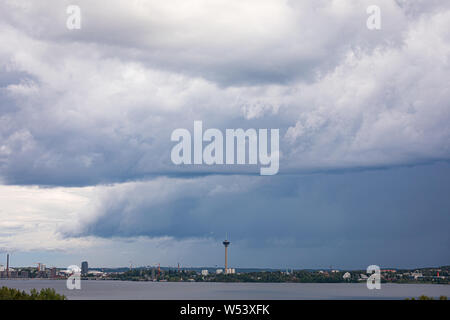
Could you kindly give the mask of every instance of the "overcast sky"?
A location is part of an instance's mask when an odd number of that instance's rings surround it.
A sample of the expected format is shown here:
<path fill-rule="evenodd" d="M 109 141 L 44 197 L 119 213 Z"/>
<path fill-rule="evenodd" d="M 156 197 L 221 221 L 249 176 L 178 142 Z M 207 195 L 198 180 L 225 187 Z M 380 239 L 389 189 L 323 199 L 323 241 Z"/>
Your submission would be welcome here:
<path fill-rule="evenodd" d="M 412 267 L 450 264 L 450 25 L 450 2 L 446 0 L 322 0 L 314 1 L 244 0 L 96 1 L 0 0 L 0 252 L 12 252 L 12 265 L 30 265 L 36 262 L 62 267 L 88 260 L 91 266 L 161 265 L 223 265 L 223 239 L 227 232 L 230 238 L 229 262 L 232 267 L 317 268 L 365 268 L 372 263 L 384 267 Z M 170 159 L 172 131 L 180 127 L 193 131 L 194 120 L 202 120 L 204 128 L 276 128 L 280 130 L 280 170 L 276 176 L 260 176 L 256 166 L 175 166 Z M 81 8 L 81 29 L 67 29 L 67 5 L 75 4 Z M 369 5 L 379 5 L 381 12 L 381 30 L 369 30 L 366 25 Z"/>

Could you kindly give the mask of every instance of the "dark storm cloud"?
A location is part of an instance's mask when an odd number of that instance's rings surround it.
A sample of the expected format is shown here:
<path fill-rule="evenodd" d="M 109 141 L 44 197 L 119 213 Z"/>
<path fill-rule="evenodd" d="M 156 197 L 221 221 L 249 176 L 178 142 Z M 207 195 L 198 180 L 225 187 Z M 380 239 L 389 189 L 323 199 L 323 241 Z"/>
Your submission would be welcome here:
<path fill-rule="evenodd" d="M 447 162 L 435 165 L 339 174 L 330 174 L 278 176 L 269 179 L 245 177 L 205 177 L 195 181 L 161 179 L 149 182 L 118 186 L 102 197 L 98 209 L 92 214 L 89 223 L 81 221 L 76 229 L 66 230 L 67 235 L 93 235 L 103 237 L 125 237 L 146 236 L 153 237 L 169 235 L 177 239 L 196 238 L 215 238 L 219 240 L 228 232 L 233 241 L 254 247 L 278 248 L 317 249 L 329 253 L 336 249 L 344 256 L 346 250 L 354 250 L 360 253 L 359 260 L 382 259 L 402 254 L 402 250 L 411 247 L 431 247 L 435 249 L 429 261 L 443 261 L 439 250 L 444 249 L 450 242 L 447 228 L 450 223 L 450 201 L 447 195 L 450 190 L 450 166 Z M 406 264 L 413 262 L 422 263 L 428 260 L 421 258 L 421 254 L 411 254 L 400 259 L 399 263 Z"/>

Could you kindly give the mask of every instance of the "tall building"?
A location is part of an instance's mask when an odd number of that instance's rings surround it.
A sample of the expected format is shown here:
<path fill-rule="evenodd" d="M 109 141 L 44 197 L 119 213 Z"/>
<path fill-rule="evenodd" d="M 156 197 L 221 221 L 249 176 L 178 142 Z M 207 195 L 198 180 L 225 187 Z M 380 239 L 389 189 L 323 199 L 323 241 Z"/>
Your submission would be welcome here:
<path fill-rule="evenodd" d="M 54 266 L 52 269 L 51 267 L 50 276 L 52 278 L 56 278 L 57 276 L 57 270 Z"/>
<path fill-rule="evenodd" d="M 88 263 L 87 261 L 83 261 L 81 264 L 81 274 L 83 275 L 87 275 L 88 273 Z"/>
<path fill-rule="evenodd" d="M 223 245 L 225 246 L 225 273 L 226 275 L 228 270 L 227 257 L 227 249 L 230 243 L 227 239 L 223 241 Z"/>

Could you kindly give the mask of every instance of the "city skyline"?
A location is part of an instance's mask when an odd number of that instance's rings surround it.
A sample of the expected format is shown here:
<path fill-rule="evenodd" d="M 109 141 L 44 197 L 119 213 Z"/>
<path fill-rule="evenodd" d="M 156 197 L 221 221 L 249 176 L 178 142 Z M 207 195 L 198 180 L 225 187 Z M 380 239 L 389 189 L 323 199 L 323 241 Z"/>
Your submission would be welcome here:
<path fill-rule="evenodd" d="M 205 268 L 223 272 L 226 275 L 227 265 L 230 270 L 279 270 L 288 272 L 292 270 L 325 270 L 335 272 L 343 272 L 337 267 L 332 265 L 321 268 L 256 268 L 249 267 L 229 266 L 225 257 L 225 262 L 223 266 L 219 265 L 209 266 L 204 265 L 192 266 L 186 266 L 179 263 L 176 265 L 161 265 L 160 263 L 149 265 L 131 265 L 111 266 L 107 267 L 103 266 L 89 266 L 88 261 L 82 261 L 79 263 L 81 272 L 82 275 L 86 275 L 89 270 L 104 269 L 123 269 L 127 270 L 140 269 L 146 269 L 150 268 L 157 269 L 162 268 L 160 269 L 187 270 Z M 32 265 L 18 265 L 12 266 L 9 262 L 9 255 L 7 252 L 6 257 L 6 264 L 4 265 L 0 259 L 0 271 L 5 271 L 26 268 L 34 268 L 38 271 L 49 271 L 54 269 L 65 270 L 68 268 L 55 265 L 49 266 L 46 264 L 41 262 L 37 262 Z M 384 266 L 382 269 L 383 272 L 392 272 L 393 270 L 410 269 L 421 269 L 426 268 L 437 269 L 443 267 L 449 268 L 443 265 L 441 266 L 432 266 L 413 268 L 400 268 L 393 266 Z M 341 270 L 364 270 L 364 268 L 357 268 L 351 269 L 345 268 Z"/>

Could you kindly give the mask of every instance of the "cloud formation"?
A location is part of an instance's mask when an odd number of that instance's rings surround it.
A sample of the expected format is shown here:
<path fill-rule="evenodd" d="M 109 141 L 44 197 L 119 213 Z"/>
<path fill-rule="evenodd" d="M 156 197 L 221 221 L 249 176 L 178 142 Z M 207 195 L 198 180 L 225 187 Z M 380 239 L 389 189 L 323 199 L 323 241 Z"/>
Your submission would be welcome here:
<path fill-rule="evenodd" d="M 450 158 L 450 2 L 437 0 L 315 1 L 200 1 L 77 1 L 82 13 L 82 29 L 66 29 L 66 8 L 72 1 L 4 1 L 0 3 L 0 177 L 3 206 L 0 241 L 4 247 L 15 243 L 20 250 L 39 250 L 45 247 L 61 250 L 70 246 L 90 247 L 108 239 L 169 239 L 180 242 L 222 238 L 225 232 L 257 251 L 261 246 L 274 247 L 273 253 L 295 247 L 300 258 L 286 258 L 289 263 L 307 259 L 327 263 L 327 256 L 352 250 L 370 262 L 369 249 L 388 262 L 410 263 L 414 258 L 397 259 L 398 254 L 409 242 L 421 248 L 435 243 L 448 244 L 448 204 L 444 195 L 450 188 L 440 177 L 450 176 L 446 163 Z M 177 128 L 192 130 L 194 120 L 202 120 L 205 128 L 280 128 L 280 174 L 275 177 L 258 177 L 258 166 L 175 166 L 170 160 L 170 133 Z M 367 5 L 381 6 L 382 30 L 371 31 L 366 28 Z M 393 248 L 384 255 L 376 248 L 388 238 Z M 374 216 L 392 224 L 383 224 L 382 231 L 372 224 Z M 439 261 L 439 251 L 427 252 L 429 261 Z M 48 207 L 50 194 L 60 198 L 57 205 Z M 18 200 L 16 192 L 30 193 L 25 202 Z M 423 224 L 424 216 L 439 224 Z M 261 251 L 259 261 L 270 263 Z M 247 259 L 244 249 L 239 259 Z M 431 164 L 420 169 L 414 165 Z M 52 187 L 35 189 L 34 185 Z"/>
<path fill-rule="evenodd" d="M 63 231 L 68 236 L 94 236 L 104 238 L 162 237 L 168 235 L 178 240 L 202 239 L 206 242 L 220 243 L 227 232 L 233 244 L 250 252 L 266 249 L 270 252 L 281 250 L 304 253 L 289 260 L 313 265 L 317 263 L 311 256 L 311 252 L 318 251 L 322 253 L 313 253 L 319 261 L 335 260 L 354 265 L 374 259 L 385 265 L 390 263 L 407 264 L 442 261 L 442 252 L 450 241 L 447 230 L 450 223 L 448 191 L 450 187 L 447 177 L 450 173 L 450 167 L 447 163 L 441 165 L 336 174 L 325 174 L 264 177 L 240 176 L 211 176 L 194 179 L 174 179 L 160 178 L 152 181 L 127 183 L 108 187 L 97 197 L 92 211 L 88 211 L 76 221 L 72 221 Z M 433 247 L 425 258 L 409 251 L 411 247 Z M 380 244 L 389 242 L 389 248 Z"/>
<path fill-rule="evenodd" d="M 1 49 L 2 75 L 0 123 L 0 176 L 6 184 L 81 185 L 127 181 L 157 175 L 203 172 L 254 173 L 257 168 L 226 167 L 177 168 L 170 161 L 170 132 L 178 127 L 191 128 L 194 120 L 203 120 L 206 127 L 229 128 L 281 128 L 281 172 L 301 172 L 359 167 L 373 167 L 420 163 L 449 158 L 449 66 L 448 57 L 450 50 L 448 5 L 441 1 L 421 2 L 411 6 L 405 2 L 379 1 L 383 19 L 382 30 L 374 32 L 365 27 L 366 3 L 347 1 L 290 2 L 276 1 L 231 3 L 218 1 L 208 5 L 201 1 L 192 3 L 176 2 L 184 8 L 158 2 L 109 2 L 104 4 L 81 1 L 83 22 L 81 31 L 65 29 L 65 3 L 5 1 L 2 5 Z"/>
<path fill-rule="evenodd" d="M 89 237 L 81 238 L 66 238 L 59 231 L 60 226 L 75 220 L 79 211 L 83 211 L 89 204 L 89 198 L 94 190 L 90 187 L 83 189 L 76 188 L 70 189 L 59 188 L 45 189 L 34 187 L 10 186 L 0 186 L 0 201 L 2 205 L 0 209 L 0 250 L 9 252 L 41 250 L 56 251 L 65 251 L 74 248 L 85 248 L 90 246 L 92 241 Z"/>

